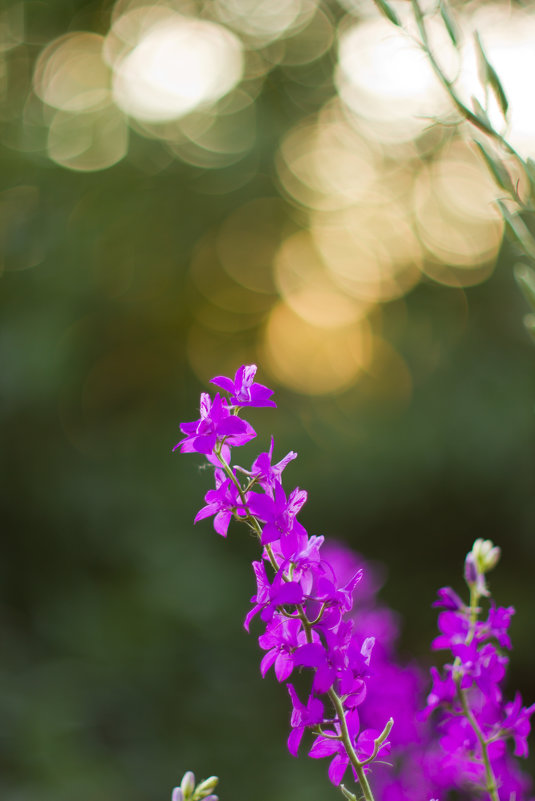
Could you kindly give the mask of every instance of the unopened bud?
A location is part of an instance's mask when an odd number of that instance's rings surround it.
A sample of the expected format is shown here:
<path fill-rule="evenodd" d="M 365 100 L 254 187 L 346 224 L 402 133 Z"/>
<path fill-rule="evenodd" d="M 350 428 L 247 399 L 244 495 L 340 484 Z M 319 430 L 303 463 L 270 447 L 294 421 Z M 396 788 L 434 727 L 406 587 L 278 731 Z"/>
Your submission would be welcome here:
<path fill-rule="evenodd" d="M 181 782 L 180 788 L 184 797 L 184 801 L 189 801 L 190 796 L 192 795 L 195 789 L 195 776 L 192 771 L 187 771 L 184 775 Z"/>
<path fill-rule="evenodd" d="M 175 787 L 172 792 L 172 797 L 171 801 L 184 801 L 184 795 L 180 787 Z"/>
<path fill-rule="evenodd" d="M 494 545 L 492 541 L 479 538 L 474 543 L 472 550 L 478 571 L 482 573 L 486 573 L 494 568 L 498 562 L 501 554 L 500 548 Z"/>
<path fill-rule="evenodd" d="M 476 565 L 473 553 L 472 551 L 467 554 L 465 561 L 464 570 L 464 576 L 465 580 L 468 585 L 473 585 L 477 582 L 477 578 L 478 578 Z"/>
<path fill-rule="evenodd" d="M 205 801 L 219 801 L 219 797 L 215 795 L 211 794 L 211 795 L 205 797 L 204 800 Z"/>
<path fill-rule="evenodd" d="M 195 801 L 201 801 L 201 799 L 205 799 L 215 788 L 219 782 L 219 778 L 216 776 L 211 776 L 199 783 L 195 791 L 194 797 Z M 212 801 L 211 795 L 209 800 Z"/>

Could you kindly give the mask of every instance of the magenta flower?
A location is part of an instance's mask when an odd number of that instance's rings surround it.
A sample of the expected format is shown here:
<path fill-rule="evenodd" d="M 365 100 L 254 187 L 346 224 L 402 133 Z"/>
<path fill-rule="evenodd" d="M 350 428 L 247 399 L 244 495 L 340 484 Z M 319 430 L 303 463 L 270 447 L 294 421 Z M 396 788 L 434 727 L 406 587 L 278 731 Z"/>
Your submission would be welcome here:
<path fill-rule="evenodd" d="M 288 463 L 297 457 L 297 453 L 290 451 L 284 458 L 274 465 L 271 463 L 274 445 L 274 440 L 272 436 L 269 451 L 261 453 L 256 459 L 253 464 L 249 475 L 257 480 L 258 484 L 273 497 L 276 484 L 280 484 L 282 473 Z"/>
<path fill-rule="evenodd" d="M 291 675 L 294 665 L 294 653 L 299 646 L 306 642 L 306 634 L 302 628 L 302 622 L 297 619 L 289 619 L 276 613 L 272 621 L 267 625 L 265 633 L 259 637 L 258 641 L 261 648 L 267 651 L 261 662 L 260 668 L 263 678 L 273 664 L 276 677 L 279 682 L 285 681 Z"/>
<path fill-rule="evenodd" d="M 307 493 L 298 488 L 294 489 L 288 498 L 280 482 L 275 482 L 274 498 L 252 492 L 249 499 L 250 509 L 253 515 L 265 523 L 262 533 L 261 541 L 264 545 L 280 540 L 282 553 L 289 558 L 294 552 L 304 546 L 307 540 L 307 533 L 303 526 L 297 521 L 296 516 L 306 501 Z"/>
<path fill-rule="evenodd" d="M 308 699 L 306 706 L 300 701 L 294 688 L 289 682 L 287 688 L 291 698 L 293 707 L 290 722 L 292 729 L 287 741 L 288 749 L 293 756 L 297 756 L 298 751 L 305 729 L 308 727 L 323 723 L 324 711 L 324 707 L 321 701 L 312 695 Z"/>
<path fill-rule="evenodd" d="M 257 369 L 257 365 L 243 365 L 237 370 L 234 380 L 224 376 L 218 376 L 211 379 L 211 383 L 226 391 L 231 395 L 230 400 L 232 404 L 242 407 L 276 407 L 275 401 L 269 400 L 273 394 L 273 391 L 261 384 L 254 382 Z"/>
<path fill-rule="evenodd" d="M 329 779 L 336 786 L 340 785 L 350 762 L 344 743 L 340 740 L 327 738 L 318 734 L 308 754 L 312 758 L 333 757 L 328 770 Z M 359 733 L 360 723 L 359 715 L 356 708 L 347 712 L 346 717 L 347 728 L 355 751 L 360 761 L 364 761 L 373 755 L 376 740 L 380 735 L 379 730 L 367 729 Z M 323 731 L 330 737 L 340 736 L 341 732 L 339 724 L 335 723 L 333 729 Z M 387 740 L 379 745 L 377 753 L 387 753 L 390 749 L 390 744 Z M 354 778 L 358 781 L 357 774 L 353 770 Z"/>
<path fill-rule="evenodd" d="M 509 650 L 513 647 L 511 641 L 508 631 L 511 622 L 511 618 L 515 613 L 514 607 L 510 606 L 506 608 L 502 607 L 498 607 L 492 602 L 489 611 L 487 623 L 488 627 L 488 635 L 495 638 L 500 646 Z"/>
<path fill-rule="evenodd" d="M 502 728 L 508 735 L 513 737 L 514 743 L 514 752 L 515 756 L 526 757 L 528 756 L 527 738 L 531 730 L 530 717 L 535 711 L 535 704 L 523 709 L 521 695 L 517 691 L 514 701 L 505 705 L 506 716 L 502 724 Z"/>
<path fill-rule="evenodd" d="M 292 554 L 290 558 L 285 558 L 281 550 L 275 547 L 274 550 L 277 556 L 280 560 L 280 570 L 284 572 L 292 565 L 292 578 L 300 582 L 304 592 L 307 596 L 311 593 L 315 580 L 325 572 L 326 566 L 321 558 L 320 549 L 324 541 L 324 537 L 311 535 L 302 549 Z"/>
<path fill-rule="evenodd" d="M 187 435 L 174 446 L 173 451 L 179 448 L 182 453 L 197 452 L 204 454 L 211 454 L 214 450 L 217 442 L 225 442 L 230 445 L 237 446 L 242 445 L 254 438 L 256 433 L 249 423 L 230 413 L 225 401 L 217 393 L 213 401 L 207 393 L 201 393 L 200 419 L 193 422 L 180 424 L 181 431 Z"/>
<path fill-rule="evenodd" d="M 449 587 L 445 587 L 438 590 L 438 600 L 432 603 L 433 607 L 451 611 L 456 611 L 462 609 L 464 605 L 461 599 L 455 591 Z"/>
<path fill-rule="evenodd" d="M 301 603 L 303 599 L 303 590 L 298 582 L 284 582 L 281 576 L 276 576 L 272 584 L 269 583 L 263 562 L 252 562 L 257 582 L 257 593 L 250 599 L 254 606 L 247 615 L 244 622 L 244 627 L 249 631 L 250 622 L 259 612 L 262 620 L 267 623 L 272 619 L 278 606 Z"/>
<path fill-rule="evenodd" d="M 229 524 L 232 517 L 245 518 L 248 514 L 247 507 L 243 505 L 241 497 L 235 484 L 225 474 L 222 470 L 215 470 L 216 489 L 210 490 L 205 495 L 206 504 L 197 514 L 194 523 L 215 514 L 214 523 L 214 529 L 222 536 L 227 537 Z"/>

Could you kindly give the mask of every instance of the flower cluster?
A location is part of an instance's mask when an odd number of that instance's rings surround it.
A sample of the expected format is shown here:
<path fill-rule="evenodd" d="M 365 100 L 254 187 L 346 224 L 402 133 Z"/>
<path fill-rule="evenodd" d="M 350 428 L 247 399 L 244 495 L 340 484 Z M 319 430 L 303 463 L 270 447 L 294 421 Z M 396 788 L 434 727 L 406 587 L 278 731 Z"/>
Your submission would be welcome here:
<path fill-rule="evenodd" d="M 218 375 L 212 382 L 229 396 L 201 394 L 200 419 L 180 425 L 184 435 L 174 449 L 202 454 L 213 469 L 214 483 L 194 521 L 212 517 L 215 531 L 226 538 L 231 520 L 243 523 L 258 537 L 262 557 L 252 563 L 257 587 L 244 623 L 247 632 L 255 619 L 264 626 L 257 641 L 264 653 L 260 666 L 262 677 L 272 669 L 277 680 L 286 684 L 292 707 L 288 743 L 290 754 L 297 755 L 306 729 L 315 734 L 308 756 L 330 759 L 329 778 L 350 801 L 357 798 L 341 783 L 350 767 L 364 801 L 375 801 L 367 776 L 373 762 L 377 768 L 392 749 L 392 761 L 388 771 L 374 770 L 374 779 L 382 801 L 436 801 L 454 790 L 484 797 L 485 801 L 530 801 L 530 783 L 512 757 L 526 757 L 530 721 L 535 705 L 524 707 L 519 693 L 512 702 L 504 701 L 501 687 L 511 646 L 508 630 L 514 608 L 496 606 L 489 594 L 485 574 L 496 565 L 501 552 L 488 541 L 477 540 L 465 561 L 465 575 L 471 598 L 467 604 L 448 586 L 438 592 L 440 635 L 433 641 L 433 649 L 450 649 L 453 658 L 441 672 L 432 668 L 433 685 L 422 713 L 423 675 L 415 665 L 403 665 L 396 656 L 397 620 L 393 613 L 376 602 L 378 582 L 373 569 L 349 551 L 308 532 L 298 518 L 308 494 L 297 486 L 288 493 L 283 486 L 283 471 L 298 455 L 293 452 L 274 462 L 274 441 L 246 468 L 233 464 L 232 450 L 252 440 L 257 433 L 239 414 L 244 407 L 274 407 L 271 390 L 255 381 L 256 366 L 241 366 L 233 379 Z M 194 789 L 184 778 L 185 785 L 175 789 L 176 801 L 187 801 Z M 309 678 L 305 685 L 301 675 L 297 690 L 295 674 L 304 673 Z M 481 601 L 489 600 L 488 612 L 483 616 Z"/>
<path fill-rule="evenodd" d="M 341 582 L 331 562 L 322 555 L 323 537 L 309 534 L 297 518 L 307 499 L 307 493 L 297 487 L 287 494 L 282 482 L 283 471 L 296 454 L 291 452 L 278 462 L 273 462 L 273 439 L 268 451 L 261 453 L 248 469 L 232 465 L 232 449 L 251 440 L 256 435 L 251 425 L 239 416 L 242 408 L 274 406 L 269 388 L 255 382 L 256 366 L 241 366 L 234 379 L 218 376 L 212 382 L 229 395 L 228 400 L 217 394 L 213 400 L 204 392 L 201 397 L 200 419 L 180 425 L 184 436 L 175 447 L 183 452 L 204 454 L 214 468 L 214 488 L 207 492 L 204 505 L 195 517 L 195 522 L 211 516 L 217 533 L 226 537 L 231 519 L 245 523 L 257 536 L 262 548 L 262 558 L 253 563 L 257 589 L 244 624 L 248 631 L 253 619 L 258 616 L 264 627 L 258 643 L 265 653 L 260 666 L 263 677 L 272 667 L 278 682 L 285 682 L 292 705 L 291 726 L 288 742 L 289 753 L 297 755 L 305 729 L 312 729 L 316 735 L 309 754 L 312 758 L 330 757 L 329 776 L 334 785 L 340 785 L 349 765 L 365 799 L 372 801 L 373 797 L 366 775 L 372 762 L 389 750 L 388 736 L 393 724 L 392 718 L 382 719 L 379 729 L 370 719 L 364 727 L 358 712 L 366 697 L 368 684 L 373 673 L 372 660 L 376 638 L 359 633 L 352 617 L 354 591 L 363 578 L 363 569 L 357 569 Z M 294 671 L 306 668 L 311 673 L 306 697 L 300 695 L 290 680 Z M 347 798 L 354 797 L 343 787 Z"/>
<path fill-rule="evenodd" d="M 511 703 L 504 701 L 501 687 L 508 662 L 504 652 L 512 648 L 508 631 L 514 607 L 499 607 L 490 599 L 485 574 L 496 565 L 501 552 L 491 542 L 478 539 L 465 560 L 465 579 L 470 592 L 470 601 L 466 605 L 450 587 L 440 589 L 434 606 L 441 610 L 438 622 L 440 634 L 433 642 L 432 649 L 448 649 L 453 657 L 441 674 L 435 667 L 431 670 L 433 682 L 427 701 L 426 714 L 439 710 L 440 751 L 435 752 L 435 780 L 445 788 L 453 786 L 482 791 L 492 800 L 527 799 L 529 792 L 529 781 L 518 768 L 507 748 L 507 742 L 512 740 L 514 756 L 527 757 L 527 737 L 530 731 L 530 717 L 535 710 L 535 704 L 525 708 L 519 693 Z M 490 602 L 486 617 L 482 616 L 481 601 L 487 597 Z"/>

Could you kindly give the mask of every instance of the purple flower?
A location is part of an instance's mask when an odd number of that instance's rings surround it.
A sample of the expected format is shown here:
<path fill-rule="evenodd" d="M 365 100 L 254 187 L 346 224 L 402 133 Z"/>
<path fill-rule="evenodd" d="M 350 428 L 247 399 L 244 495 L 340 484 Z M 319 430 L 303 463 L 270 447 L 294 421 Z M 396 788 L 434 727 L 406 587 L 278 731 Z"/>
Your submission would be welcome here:
<path fill-rule="evenodd" d="M 216 489 L 210 490 L 205 495 L 206 504 L 197 514 L 194 523 L 215 514 L 214 523 L 214 530 L 226 538 L 230 521 L 233 515 L 239 518 L 246 518 L 249 510 L 243 504 L 241 497 L 235 484 L 225 474 L 222 470 L 215 470 Z"/>
<path fill-rule="evenodd" d="M 438 600 L 432 604 L 433 607 L 451 611 L 457 611 L 464 608 L 464 604 L 458 595 L 449 587 L 445 587 L 438 590 Z"/>
<path fill-rule="evenodd" d="M 457 614 L 456 612 L 446 611 L 439 614 L 438 619 L 438 625 L 441 635 L 435 638 L 432 643 L 431 648 L 434 650 L 448 649 L 457 644 L 464 644 L 470 627 L 469 621 L 466 616 Z"/>
<path fill-rule="evenodd" d="M 223 376 L 217 376 L 211 379 L 211 383 L 226 391 L 231 395 L 230 400 L 234 405 L 242 407 L 248 406 L 255 407 L 276 407 L 275 401 L 270 400 L 273 391 L 266 387 L 253 381 L 257 370 L 257 365 L 243 365 L 237 370 L 234 380 Z"/>
<path fill-rule="evenodd" d="M 349 757 L 343 743 L 339 740 L 326 738 L 318 734 L 309 752 L 310 757 L 316 759 L 328 757 L 333 757 L 329 766 L 328 773 L 329 779 L 335 786 L 339 786 L 343 778 L 349 764 Z M 340 736 L 340 724 L 335 724 L 334 730 L 330 729 L 324 733 L 331 737 Z M 352 714 L 352 720 L 356 722 L 356 730 L 358 733 L 358 714 L 355 710 Z M 355 730 L 355 723 L 352 723 L 352 729 Z M 348 722 L 349 714 L 345 720 Z"/>
<path fill-rule="evenodd" d="M 276 576 L 272 584 L 269 583 L 263 562 L 252 562 L 257 582 L 257 593 L 250 599 L 254 605 L 245 618 L 244 627 L 249 631 L 250 622 L 259 612 L 262 620 L 268 623 L 273 617 L 277 607 L 288 604 L 292 605 L 301 603 L 303 599 L 303 592 L 299 582 L 284 582 L 280 575 Z"/>
<path fill-rule="evenodd" d="M 503 648 L 511 649 L 512 645 L 511 640 L 507 632 L 511 622 L 511 618 L 515 613 L 514 607 L 510 606 L 506 608 L 502 607 L 498 607 L 492 602 L 489 612 L 487 623 L 489 636 L 495 637 L 499 645 Z"/>
<path fill-rule="evenodd" d="M 350 761 L 344 744 L 341 740 L 329 738 L 341 735 L 340 724 L 334 723 L 334 729 L 323 732 L 329 736 L 318 735 L 309 753 L 309 757 L 316 758 L 333 757 L 328 770 L 329 778 L 333 784 L 337 786 L 341 783 Z M 381 733 L 377 730 L 371 729 L 363 730 L 359 735 L 360 720 L 356 708 L 346 712 L 346 722 L 349 734 L 354 748 L 360 761 L 366 760 L 373 754 L 376 740 Z M 389 751 L 390 747 L 389 741 L 385 741 L 378 747 L 378 753 Z M 355 778 L 358 782 L 357 774 L 353 771 Z"/>
<path fill-rule="evenodd" d="M 450 672 L 443 679 L 436 667 L 431 667 L 431 673 L 433 681 L 432 689 L 427 698 L 427 704 L 424 715 L 426 717 L 439 706 L 443 704 L 451 704 L 456 697 L 457 693 L 457 688 Z"/>
<path fill-rule="evenodd" d="M 514 701 L 506 704 L 505 708 L 506 716 L 502 724 L 502 728 L 508 735 L 513 737 L 514 743 L 514 752 L 515 756 L 527 757 L 528 753 L 527 738 L 531 730 L 530 717 L 535 711 L 535 703 L 529 707 L 522 707 L 522 699 L 520 693 L 517 692 Z"/>
<path fill-rule="evenodd" d="M 187 435 L 174 446 L 173 451 L 179 448 L 182 453 L 197 452 L 204 454 L 210 454 L 214 451 L 216 443 L 226 441 L 228 445 L 238 446 L 242 445 L 254 438 L 256 434 L 250 424 L 236 416 L 231 414 L 224 400 L 217 393 L 213 401 L 207 393 L 201 393 L 200 420 L 180 425 L 181 431 Z"/>
<path fill-rule="evenodd" d="M 305 544 L 307 538 L 306 529 L 296 520 L 296 516 L 304 504 L 307 498 L 307 493 L 298 488 L 294 489 L 288 498 L 280 482 L 275 482 L 274 498 L 252 492 L 249 499 L 250 511 L 257 517 L 265 523 L 262 533 L 261 541 L 264 545 L 280 540 L 282 552 L 288 557 Z"/>
<path fill-rule="evenodd" d="M 298 619 L 289 619 L 276 613 L 273 619 L 266 628 L 266 632 L 259 637 L 258 641 L 261 648 L 267 651 L 261 662 L 260 670 L 263 678 L 273 664 L 276 677 L 279 682 L 285 681 L 291 675 L 294 665 L 293 653 L 306 641 L 306 634 L 302 628 L 302 622 Z"/>
<path fill-rule="evenodd" d="M 311 594 L 315 579 L 325 571 L 325 563 L 321 562 L 320 549 L 324 541 L 324 537 L 314 535 L 309 537 L 303 548 L 292 554 L 290 558 L 284 558 L 284 554 L 277 552 L 277 556 L 281 558 L 281 570 L 285 570 L 292 564 L 292 575 L 293 579 L 300 582 L 304 592 L 307 595 Z"/>
<path fill-rule="evenodd" d="M 294 688 L 289 682 L 287 688 L 291 698 L 293 707 L 290 722 L 292 729 L 288 738 L 288 749 L 293 756 L 297 756 L 298 751 L 304 732 L 307 727 L 317 725 L 323 723 L 324 711 L 324 707 L 321 701 L 312 695 L 308 699 L 306 706 L 300 701 Z"/>
<path fill-rule="evenodd" d="M 350 611 L 353 605 L 353 596 L 355 588 L 362 578 L 363 572 L 360 568 L 343 587 L 339 588 L 323 574 L 318 571 L 313 591 L 314 600 L 309 605 L 309 611 L 314 617 L 318 615 L 320 608 L 324 606 L 325 610 L 318 625 L 323 629 L 334 629 L 341 620 L 344 614 Z"/>
<path fill-rule="evenodd" d="M 269 451 L 261 453 L 256 459 L 253 464 L 249 474 L 252 478 L 256 478 L 259 485 L 272 496 L 276 485 L 281 483 L 281 479 L 282 473 L 288 463 L 297 457 L 297 453 L 290 451 L 284 458 L 274 465 L 271 463 L 274 445 L 274 440 L 272 436 Z"/>

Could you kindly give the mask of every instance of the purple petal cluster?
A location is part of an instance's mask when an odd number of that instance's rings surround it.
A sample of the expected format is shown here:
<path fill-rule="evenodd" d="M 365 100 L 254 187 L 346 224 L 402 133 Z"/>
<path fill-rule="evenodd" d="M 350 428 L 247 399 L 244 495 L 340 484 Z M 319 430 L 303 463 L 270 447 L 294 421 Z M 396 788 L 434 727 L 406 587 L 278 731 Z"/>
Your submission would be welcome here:
<path fill-rule="evenodd" d="M 504 700 L 502 687 L 509 659 L 504 652 L 512 648 L 508 630 L 515 610 L 511 607 L 499 607 L 491 600 L 484 573 L 494 565 L 477 558 L 483 545 L 489 553 L 492 544 L 478 539 L 465 561 L 465 578 L 470 591 L 470 602 L 465 604 L 451 588 L 441 588 L 434 606 L 441 610 L 438 619 L 439 636 L 432 643 L 433 650 L 449 650 L 451 657 L 442 670 L 431 668 L 432 687 L 427 699 L 425 717 L 437 711 L 440 747 L 435 750 L 429 766 L 438 787 L 458 786 L 471 793 L 478 790 L 485 799 L 528 799 L 530 783 L 512 757 L 526 757 L 528 753 L 527 740 L 530 730 L 530 717 L 535 711 L 535 704 L 525 708 L 518 692 L 512 702 Z M 485 616 L 479 603 L 486 598 L 490 603 Z"/>
<path fill-rule="evenodd" d="M 359 711 L 367 696 L 368 685 L 373 674 L 374 633 L 364 634 L 357 626 L 352 612 L 356 589 L 364 575 L 359 565 L 341 581 L 333 565 L 322 553 L 324 537 L 309 535 L 298 517 L 307 499 L 307 492 L 297 487 L 287 493 L 282 482 L 283 471 L 297 455 L 293 451 L 277 462 L 273 461 L 274 442 L 255 459 L 250 469 L 232 466 L 232 449 L 249 441 L 256 435 L 250 425 L 238 415 L 242 407 L 276 406 L 271 399 L 272 391 L 254 381 L 256 365 L 241 366 L 233 379 L 218 375 L 212 382 L 230 396 L 226 399 L 217 394 L 213 400 L 205 392 L 201 397 L 200 420 L 180 425 L 184 437 L 174 446 L 184 452 L 202 453 L 214 467 L 215 487 L 207 492 L 204 505 L 195 517 L 195 522 L 213 516 L 215 531 L 226 537 L 232 518 L 246 524 L 255 532 L 262 547 L 262 558 L 253 564 L 257 587 L 244 623 L 247 631 L 255 618 L 262 622 L 259 644 L 264 653 L 260 667 L 263 677 L 272 668 L 278 681 L 286 684 L 292 708 L 288 748 L 293 755 L 297 754 L 305 729 L 313 729 L 316 736 L 309 753 L 312 758 L 330 758 L 329 776 L 334 785 L 340 785 L 350 765 L 356 780 L 366 785 L 369 764 L 389 751 L 388 734 L 392 725 L 382 706 L 376 721 L 370 708 L 363 725 Z M 290 679 L 294 673 L 304 669 L 310 673 L 309 689 L 298 693 Z"/>
<path fill-rule="evenodd" d="M 452 657 L 442 670 L 431 668 L 432 686 L 422 713 L 424 678 L 416 665 L 402 663 L 395 653 L 399 624 L 393 612 L 376 601 L 380 580 L 376 569 L 348 550 L 309 533 L 298 518 L 306 502 L 307 492 L 297 487 L 288 492 L 283 485 L 283 471 L 298 455 L 292 451 L 274 462 L 274 442 L 255 458 L 249 470 L 232 463 L 232 451 L 257 436 L 250 424 L 239 416 L 244 407 L 274 407 L 271 390 L 255 381 L 256 365 L 243 365 L 232 379 L 219 375 L 211 381 L 229 396 L 201 394 L 200 419 L 180 425 L 183 436 L 174 449 L 202 454 L 213 468 L 214 486 L 205 494 L 205 504 L 195 516 L 195 522 L 212 516 L 215 531 L 226 538 L 232 520 L 243 523 L 257 536 L 262 556 L 252 564 L 257 586 L 243 624 L 248 632 L 253 621 L 263 627 L 257 640 L 263 652 L 260 669 L 263 678 L 272 668 L 277 681 L 286 685 L 292 709 L 287 749 L 296 756 L 307 729 L 315 735 L 308 756 L 329 759 L 328 775 L 333 785 L 341 785 L 350 769 L 365 801 L 374 800 L 367 776 L 372 766 L 381 801 L 439 801 L 455 791 L 455 798 L 482 798 L 486 801 L 531 801 L 530 784 L 513 757 L 527 757 L 530 722 L 535 706 L 524 707 L 519 693 L 512 701 L 505 701 L 502 688 L 511 647 L 509 630 L 514 608 L 497 606 L 491 599 L 485 576 L 498 562 L 501 553 L 491 542 L 477 539 L 465 562 L 465 577 L 471 596 L 466 604 L 451 587 L 440 588 L 435 606 L 439 609 L 439 634 L 432 643 L 433 650 L 448 650 Z M 342 787 L 345 797 L 354 796 Z M 488 606 L 483 616 L 481 602 Z"/>

